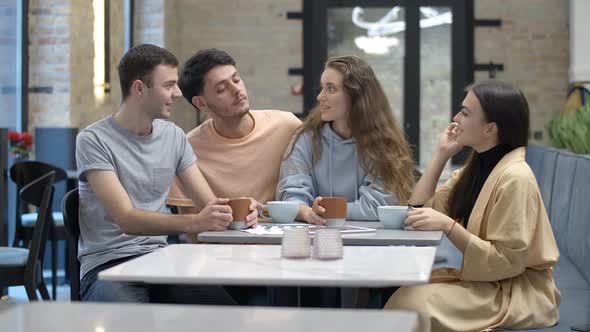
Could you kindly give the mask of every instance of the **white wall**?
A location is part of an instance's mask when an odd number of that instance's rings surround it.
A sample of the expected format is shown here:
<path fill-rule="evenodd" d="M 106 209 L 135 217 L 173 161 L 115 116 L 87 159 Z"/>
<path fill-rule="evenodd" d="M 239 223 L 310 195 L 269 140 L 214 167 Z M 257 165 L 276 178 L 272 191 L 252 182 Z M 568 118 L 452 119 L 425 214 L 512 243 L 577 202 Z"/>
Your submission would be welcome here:
<path fill-rule="evenodd" d="M 588 19 L 590 14 L 590 1 L 586 0 L 570 0 L 570 58 L 569 81 L 590 81 L 590 20 Z"/>

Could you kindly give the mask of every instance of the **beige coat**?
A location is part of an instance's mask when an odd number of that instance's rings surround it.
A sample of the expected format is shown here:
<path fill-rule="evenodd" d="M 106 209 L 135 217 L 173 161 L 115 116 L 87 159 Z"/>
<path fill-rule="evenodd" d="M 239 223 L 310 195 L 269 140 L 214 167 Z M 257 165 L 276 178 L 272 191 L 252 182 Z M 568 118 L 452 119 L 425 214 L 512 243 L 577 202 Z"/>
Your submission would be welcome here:
<path fill-rule="evenodd" d="M 490 174 L 477 198 L 466 229 L 472 234 L 465 251 L 461 270 L 442 269 L 433 271 L 430 284 L 411 287 L 401 287 L 386 304 L 385 309 L 408 309 L 417 311 L 420 316 L 419 331 L 480 331 L 490 329 L 526 329 L 551 326 L 558 322 L 559 314 L 557 308 L 560 302 L 560 294 L 554 283 L 552 266 L 558 261 L 559 253 L 534 175 L 525 160 L 525 148 L 518 148 L 503 157 Z M 459 170 L 435 195 L 428 204 L 437 210 L 448 215 L 447 204 L 451 190 L 460 175 Z"/>

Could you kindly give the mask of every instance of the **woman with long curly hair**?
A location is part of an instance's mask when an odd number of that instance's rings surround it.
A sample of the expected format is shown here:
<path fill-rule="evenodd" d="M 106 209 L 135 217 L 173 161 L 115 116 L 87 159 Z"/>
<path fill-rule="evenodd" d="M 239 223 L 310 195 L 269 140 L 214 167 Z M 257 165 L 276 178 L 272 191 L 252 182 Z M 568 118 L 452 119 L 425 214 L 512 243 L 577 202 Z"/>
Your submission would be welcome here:
<path fill-rule="evenodd" d="M 328 59 L 321 77 L 321 91 L 317 98 L 318 104 L 311 112 L 298 130 L 282 164 L 277 193 L 278 199 L 301 202 L 298 219 L 313 224 L 324 224 L 325 220 L 320 216 L 324 211 L 321 202 L 323 196 L 339 196 L 347 198 L 347 220 L 378 220 L 377 207 L 383 205 L 406 204 L 414 186 L 413 168 L 414 164 L 410 148 L 394 116 L 386 96 L 371 67 L 360 58 L 353 56 L 341 56 Z"/>
<path fill-rule="evenodd" d="M 551 326 L 558 322 L 560 294 L 554 282 L 552 268 L 558 260 L 559 252 L 535 177 L 525 160 L 525 154 L 529 131 L 529 110 L 527 101 L 520 90 L 507 83 L 496 81 L 483 81 L 470 87 L 459 112 L 443 134 L 432 160 L 414 190 L 409 201 L 414 205 L 426 205 L 410 211 L 405 223 L 417 230 L 443 230 L 449 239 L 464 255 L 460 269 L 437 269 L 432 272 L 430 285 L 403 287 L 396 291 L 386 305 L 387 309 L 418 311 L 419 317 L 419 331 L 477 331 L 497 329 L 532 329 Z M 473 150 L 465 166 L 454 173 L 451 180 L 434 192 L 444 166 L 452 156 L 459 152 L 466 145 Z"/>

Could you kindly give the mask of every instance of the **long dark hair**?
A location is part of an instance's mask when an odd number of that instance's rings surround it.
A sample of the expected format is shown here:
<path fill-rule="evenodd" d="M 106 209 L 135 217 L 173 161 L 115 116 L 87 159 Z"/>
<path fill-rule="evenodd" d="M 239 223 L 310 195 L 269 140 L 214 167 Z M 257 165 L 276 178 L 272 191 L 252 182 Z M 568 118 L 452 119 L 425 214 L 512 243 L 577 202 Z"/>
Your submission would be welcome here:
<path fill-rule="evenodd" d="M 355 56 L 338 56 L 328 60 L 324 68 L 332 68 L 342 74 L 344 90 L 351 97 L 351 108 L 349 113 L 348 122 L 356 142 L 362 167 L 371 175 L 382 180 L 384 189 L 389 192 L 395 194 L 399 200 L 400 204 L 406 204 L 409 198 L 414 185 L 413 169 L 414 164 L 410 148 L 400 127 L 392 112 L 389 102 L 378 80 L 371 67 L 363 60 Z M 321 131 L 325 122 L 321 119 L 321 110 L 316 106 L 306 118 L 296 133 L 292 144 L 286 155 L 285 160 L 292 152 L 294 143 L 304 132 L 312 131 L 312 140 L 313 163 L 318 160 L 321 153 Z"/>
<path fill-rule="evenodd" d="M 529 125 L 529 109 L 527 100 L 521 91 L 508 83 L 495 80 L 490 80 L 477 83 L 467 88 L 466 91 L 470 91 L 479 99 L 484 115 L 484 120 L 488 123 L 495 122 L 498 129 L 498 143 L 507 146 L 512 149 L 528 145 Z M 458 181 L 450 194 L 449 207 L 450 217 L 463 219 L 466 224 L 470 212 L 477 198 L 476 184 L 481 175 L 477 166 L 479 162 L 477 153 L 472 151 Z"/>

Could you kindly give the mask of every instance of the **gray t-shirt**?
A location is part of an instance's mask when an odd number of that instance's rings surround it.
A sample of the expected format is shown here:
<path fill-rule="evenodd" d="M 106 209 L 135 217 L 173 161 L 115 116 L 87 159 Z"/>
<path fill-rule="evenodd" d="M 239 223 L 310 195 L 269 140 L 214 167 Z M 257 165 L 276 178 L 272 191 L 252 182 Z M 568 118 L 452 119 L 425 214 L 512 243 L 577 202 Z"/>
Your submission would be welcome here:
<path fill-rule="evenodd" d="M 138 236 L 124 234 L 119 227 L 106 212 L 86 179 L 86 172 L 92 170 L 105 170 L 115 172 L 131 200 L 134 207 L 142 210 L 166 213 L 166 199 L 174 176 L 194 163 L 196 158 L 182 130 L 171 122 L 160 120 L 154 120 L 151 134 L 146 136 L 135 135 L 117 124 L 111 115 L 88 126 L 77 136 L 76 151 L 76 159 L 78 172 L 80 203 L 80 220 L 79 259 L 81 263 L 81 277 L 95 267 L 115 259 L 141 254 L 145 254 L 167 245 L 166 236 Z"/>

